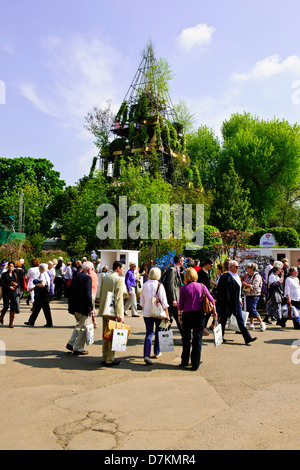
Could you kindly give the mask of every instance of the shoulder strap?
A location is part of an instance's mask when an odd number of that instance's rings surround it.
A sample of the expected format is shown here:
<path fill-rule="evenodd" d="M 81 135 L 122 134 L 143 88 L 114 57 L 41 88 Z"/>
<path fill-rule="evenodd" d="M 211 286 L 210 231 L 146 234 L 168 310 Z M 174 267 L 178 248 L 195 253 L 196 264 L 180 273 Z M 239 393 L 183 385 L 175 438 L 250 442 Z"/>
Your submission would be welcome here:
<path fill-rule="evenodd" d="M 201 282 L 200 284 L 202 288 L 202 294 L 201 298 L 203 299 L 206 295 L 204 288 L 204 286 Z"/>
<path fill-rule="evenodd" d="M 156 297 L 158 294 L 158 292 L 161 284 L 158 280 L 158 285 L 156 293 Z"/>

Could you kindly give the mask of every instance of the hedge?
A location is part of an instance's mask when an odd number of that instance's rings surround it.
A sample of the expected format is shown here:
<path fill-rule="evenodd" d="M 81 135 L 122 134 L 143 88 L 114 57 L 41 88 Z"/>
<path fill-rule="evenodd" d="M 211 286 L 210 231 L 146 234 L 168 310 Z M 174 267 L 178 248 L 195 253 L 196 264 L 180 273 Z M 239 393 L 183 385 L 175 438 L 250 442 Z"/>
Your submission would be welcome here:
<path fill-rule="evenodd" d="M 278 246 L 282 247 L 293 248 L 300 248 L 300 241 L 299 236 L 296 230 L 292 228 L 288 227 L 271 227 L 273 228 L 260 229 L 256 229 L 253 233 L 248 242 L 249 245 L 254 246 L 258 246 L 261 238 L 264 234 L 268 233 L 272 233 L 274 236 Z"/>

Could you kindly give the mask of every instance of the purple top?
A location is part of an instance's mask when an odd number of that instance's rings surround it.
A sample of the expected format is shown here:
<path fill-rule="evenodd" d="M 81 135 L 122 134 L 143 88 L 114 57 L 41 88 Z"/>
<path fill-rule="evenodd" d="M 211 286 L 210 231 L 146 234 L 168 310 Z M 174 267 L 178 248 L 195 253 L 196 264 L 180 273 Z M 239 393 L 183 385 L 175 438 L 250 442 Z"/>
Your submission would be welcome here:
<path fill-rule="evenodd" d="M 126 274 L 125 279 L 125 284 L 128 291 L 129 292 L 131 292 L 132 288 L 132 287 L 136 287 L 136 281 L 134 271 L 131 270 L 133 269 L 129 269 Z"/>
<path fill-rule="evenodd" d="M 179 297 L 178 310 L 185 312 L 202 310 L 202 298 L 203 294 L 202 285 L 197 282 L 191 282 L 186 284 L 181 287 Z M 215 304 L 214 300 L 206 287 L 207 286 L 203 286 L 205 293 L 211 302 Z"/>

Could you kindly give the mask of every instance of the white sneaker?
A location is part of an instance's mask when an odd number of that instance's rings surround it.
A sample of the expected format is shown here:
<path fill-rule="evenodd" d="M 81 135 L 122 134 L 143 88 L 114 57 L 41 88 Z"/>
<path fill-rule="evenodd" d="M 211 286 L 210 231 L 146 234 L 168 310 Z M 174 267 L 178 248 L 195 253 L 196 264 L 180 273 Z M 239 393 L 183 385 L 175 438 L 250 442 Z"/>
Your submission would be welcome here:
<path fill-rule="evenodd" d="M 150 365 L 154 363 L 153 362 L 150 358 L 146 356 L 145 358 L 144 356 L 144 361 L 145 363 Z"/>
<path fill-rule="evenodd" d="M 261 324 L 260 322 L 260 327 L 261 331 L 267 330 L 266 329 L 266 325 L 263 321 Z"/>
<path fill-rule="evenodd" d="M 255 330 L 255 328 L 254 324 L 249 324 L 249 330 Z"/>
<path fill-rule="evenodd" d="M 162 356 L 162 355 L 161 351 L 159 354 L 154 354 L 154 358 L 156 359 Z"/>

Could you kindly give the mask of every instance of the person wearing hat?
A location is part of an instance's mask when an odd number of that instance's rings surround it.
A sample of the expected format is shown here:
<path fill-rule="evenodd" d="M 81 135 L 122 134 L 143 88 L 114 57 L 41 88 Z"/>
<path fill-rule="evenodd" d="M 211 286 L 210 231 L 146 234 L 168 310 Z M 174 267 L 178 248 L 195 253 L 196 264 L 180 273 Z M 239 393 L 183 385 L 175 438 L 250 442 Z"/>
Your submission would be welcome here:
<path fill-rule="evenodd" d="M 125 312 L 125 315 L 127 315 L 126 311 L 128 310 L 131 305 L 131 309 L 132 317 L 139 317 L 137 310 L 136 288 L 136 281 L 134 272 L 136 268 L 136 263 L 132 262 L 129 263 L 129 268 L 126 274 L 125 279 L 125 283 L 128 293 L 129 296 L 124 308 Z"/>

